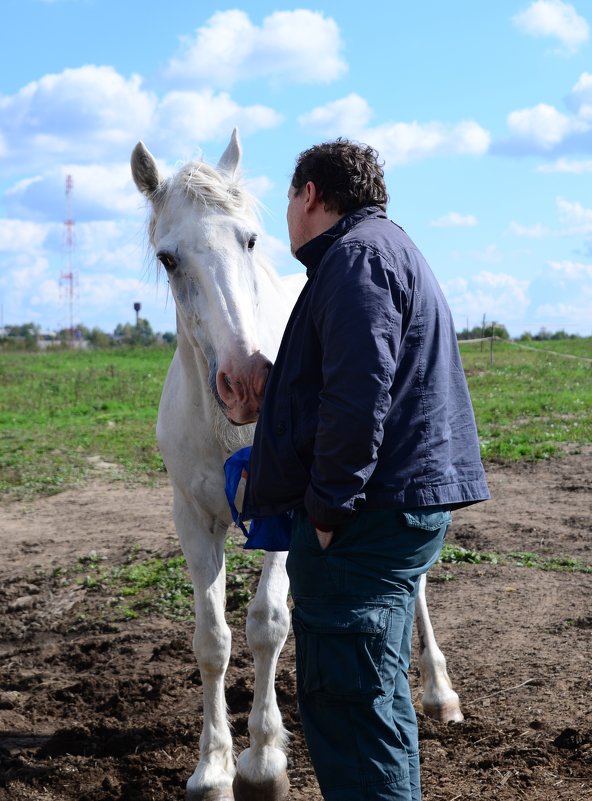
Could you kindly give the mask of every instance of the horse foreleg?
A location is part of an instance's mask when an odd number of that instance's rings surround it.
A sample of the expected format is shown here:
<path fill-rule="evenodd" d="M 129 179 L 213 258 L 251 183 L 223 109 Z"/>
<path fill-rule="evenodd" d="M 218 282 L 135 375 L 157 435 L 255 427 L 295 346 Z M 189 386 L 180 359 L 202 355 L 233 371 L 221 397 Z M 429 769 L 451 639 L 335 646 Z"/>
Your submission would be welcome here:
<path fill-rule="evenodd" d="M 232 784 L 234 774 L 232 740 L 227 718 L 224 690 L 224 679 L 230 656 L 231 634 L 224 617 L 225 588 L 224 544 L 226 526 L 215 524 L 199 511 L 197 507 L 178 494 L 175 498 L 174 510 L 176 526 L 193 584 L 195 609 L 195 628 L 193 647 L 201 675 L 203 704 L 203 716 L 199 760 L 194 772 L 187 784 L 187 801 L 233 801 Z"/>
<path fill-rule="evenodd" d="M 287 604 L 288 581 L 285 569 L 286 553 L 267 552 L 256 594 L 248 610 L 246 630 L 248 643 L 254 657 L 255 677 L 253 706 L 249 718 L 250 747 L 239 755 L 233 787 L 236 801 L 280 801 L 287 797 L 289 786 L 286 757 L 283 749 L 286 739 L 275 691 L 275 676 L 278 658 L 287 636 L 289 628 L 289 614 Z"/>
<path fill-rule="evenodd" d="M 425 593 L 426 583 L 425 573 L 420 580 L 418 596 L 416 602 L 416 624 L 419 642 L 419 665 L 423 691 L 422 706 L 426 715 L 441 722 L 462 721 L 463 715 L 460 708 L 458 695 L 453 689 L 447 671 L 445 658 L 436 641 L 428 611 Z"/>

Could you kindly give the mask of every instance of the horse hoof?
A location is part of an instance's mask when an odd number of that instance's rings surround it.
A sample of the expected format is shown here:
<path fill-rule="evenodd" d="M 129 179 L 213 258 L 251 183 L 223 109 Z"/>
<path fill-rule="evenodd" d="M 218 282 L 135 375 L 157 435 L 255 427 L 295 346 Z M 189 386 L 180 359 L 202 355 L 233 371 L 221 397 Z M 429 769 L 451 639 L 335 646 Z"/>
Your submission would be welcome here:
<path fill-rule="evenodd" d="M 458 702 L 452 701 L 448 703 L 432 704 L 423 704 L 423 711 L 426 716 L 439 722 L 446 724 L 452 722 L 458 723 L 463 721 L 464 717 Z"/>
<path fill-rule="evenodd" d="M 277 778 L 260 783 L 253 783 L 243 778 L 237 774 L 234 779 L 233 784 L 234 797 L 235 801 L 284 801 L 288 797 L 290 785 L 287 774 L 284 773 Z"/>
<path fill-rule="evenodd" d="M 186 801 L 235 801 L 233 793 L 230 787 L 204 789 L 186 788 Z"/>

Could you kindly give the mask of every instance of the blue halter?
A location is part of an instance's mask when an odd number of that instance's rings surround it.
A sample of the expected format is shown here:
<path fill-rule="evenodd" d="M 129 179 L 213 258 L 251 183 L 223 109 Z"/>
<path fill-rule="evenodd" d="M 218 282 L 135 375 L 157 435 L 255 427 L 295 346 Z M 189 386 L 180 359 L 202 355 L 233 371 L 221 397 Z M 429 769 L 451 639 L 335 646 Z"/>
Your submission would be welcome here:
<path fill-rule="evenodd" d="M 243 522 L 242 517 L 235 505 L 235 498 L 243 469 L 248 472 L 251 452 L 251 446 L 241 449 L 228 458 L 224 464 L 225 480 L 225 491 L 234 523 L 241 529 L 246 538 L 244 549 L 262 549 L 268 551 L 285 551 L 289 550 L 292 523 L 292 512 L 286 512 L 273 516 L 252 519 L 248 531 Z"/>

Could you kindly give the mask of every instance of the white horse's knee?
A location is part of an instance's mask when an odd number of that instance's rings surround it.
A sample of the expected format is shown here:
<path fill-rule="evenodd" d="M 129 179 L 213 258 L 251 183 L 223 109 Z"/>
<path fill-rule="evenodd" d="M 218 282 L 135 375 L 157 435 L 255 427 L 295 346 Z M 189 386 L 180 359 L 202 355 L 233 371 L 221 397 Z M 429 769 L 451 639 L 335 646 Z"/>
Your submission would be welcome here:
<path fill-rule="evenodd" d="M 285 642 L 289 629 L 289 613 L 287 604 L 267 605 L 260 605 L 255 600 L 247 610 L 246 633 L 248 645 L 253 652 L 264 650 L 279 651 Z"/>
<path fill-rule="evenodd" d="M 193 649 L 202 675 L 218 675 L 225 672 L 230 658 L 231 646 L 231 632 L 227 625 L 218 625 L 214 627 L 210 627 L 197 623 L 193 639 Z"/>

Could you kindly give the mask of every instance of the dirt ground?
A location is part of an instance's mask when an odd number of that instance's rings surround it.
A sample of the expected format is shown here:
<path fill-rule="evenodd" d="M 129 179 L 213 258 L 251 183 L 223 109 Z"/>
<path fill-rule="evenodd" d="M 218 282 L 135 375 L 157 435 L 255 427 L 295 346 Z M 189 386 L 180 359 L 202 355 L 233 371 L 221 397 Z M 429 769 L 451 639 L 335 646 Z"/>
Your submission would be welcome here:
<path fill-rule="evenodd" d="M 49 498 L 0 505 L 0 801 L 171 801 L 184 799 L 184 783 L 195 765 L 200 727 L 200 680 L 190 648 L 192 625 L 152 615 L 127 622 L 105 622 L 104 610 L 110 599 L 75 584 L 60 586 L 53 573 L 95 550 L 108 566 L 122 563 L 133 545 L 140 555 L 178 553 L 170 509 L 171 491 L 165 482 L 156 487 L 131 487 L 100 475 L 93 482 Z M 464 564 L 437 566 L 430 575 L 428 596 L 436 633 L 466 717 L 462 724 L 439 725 L 421 715 L 417 670 L 412 677 L 420 727 L 425 801 L 459 801 L 466 799 L 573 801 L 592 799 L 592 573 L 552 572 L 517 565 Z M 526 551 L 545 556 L 572 556 L 590 565 L 592 538 L 592 447 L 541 464 L 486 465 L 494 500 L 457 512 L 448 541 L 479 551 Z M 289 763 L 292 801 L 320 801 L 321 797 L 308 760 L 296 712 L 292 637 L 280 659 L 277 686 L 286 726 L 291 733 Z M 252 690 L 251 662 L 240 627 L 234 626 L 234 649 L 227 681 L 229 709 L 239 751 L 246 745 L 247 718 Z"/>

